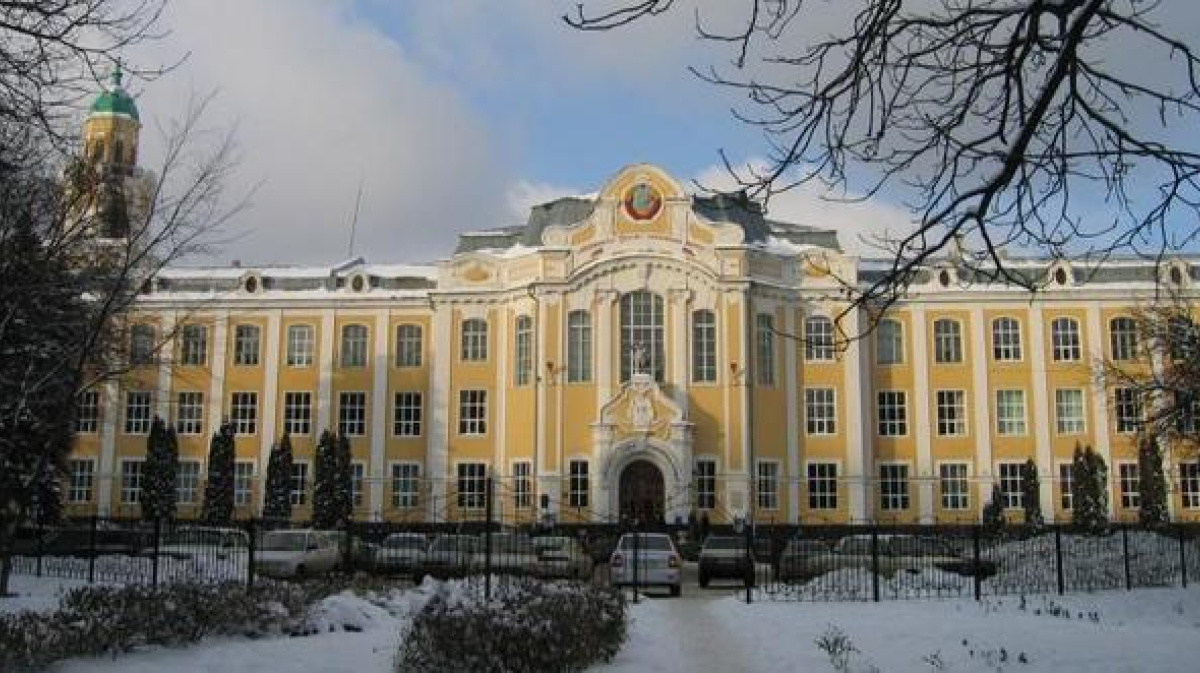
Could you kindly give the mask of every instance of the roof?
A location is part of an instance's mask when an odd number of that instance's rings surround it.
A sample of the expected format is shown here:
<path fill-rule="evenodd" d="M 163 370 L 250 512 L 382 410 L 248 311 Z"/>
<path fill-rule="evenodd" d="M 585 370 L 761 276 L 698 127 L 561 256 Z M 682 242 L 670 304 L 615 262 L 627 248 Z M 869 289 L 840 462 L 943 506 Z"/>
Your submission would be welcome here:
<path fill-rule="evenodd" d="M 109 86 L 97 97 L 91 108 L 91 115 L 110 115 L 125 116 L 137 121 L 141 121 L 134 99 L 121 85 L 123 75 L 119 65 L 113 71 Z"/>

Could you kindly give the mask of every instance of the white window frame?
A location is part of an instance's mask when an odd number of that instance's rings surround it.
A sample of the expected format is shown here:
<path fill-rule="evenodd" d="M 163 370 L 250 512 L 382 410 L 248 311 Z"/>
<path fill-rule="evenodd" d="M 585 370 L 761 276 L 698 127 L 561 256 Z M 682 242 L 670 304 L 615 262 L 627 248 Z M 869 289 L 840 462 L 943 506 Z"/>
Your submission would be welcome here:
<path fill-rule="evenodd" d="M 351 504 L 352 508 L 357 509 L 362 508 L 366 501 L 365 496 L 366 474 L 366 462 L 359 460 L 352 460 L 350 464 L 350 488 Z"/>
<path fill-rule="evenodd" d="M 998 436 L 1026 436 L 1028 432 L 1026 396 L 1024 389 L 999 389 L 995 390 L 996 430 Z"/>
<path fill-rule="evenodd" d="M 697 499 L 696 503 L 697 509 L 706 511 L 715 510 L 717 502 L 717 459 L 710 457 L 700 457 L 695 459 L 696 487 Z"/>
<path fill-rule="evenodd" d="M 568 312 L 567 383 L 587 383 L 592 381 L 592 339 L 591 312 L 582 308 Z"/>
<path fill-rule="evenodd" d="M 649 362 L 649 369 L 656 381 L 664 381 L 666 363 L 665 350 L 665 311 L 663 298 L 658 294 L 645 290 L 638 290 L 621 295 L 619 303 L 620 333 L 620 382 L 626 382 L 631 378 L 633 367 L 633 346 L 638 343 L 646 348 Z"/>
<path fill-rule="evenodd" d="M 312 475 L 310 462 L 306 460 L 294 460 L 292 464 L 292 471 L 289 477 L 289 498 L 290 502 L 293 507 L 308 505 L 309 500 L 309 492 L 312 487 Z"/>
<path fill-rule="evenodd" d="M 700 384 L 716 383 L 717 379 L 717 352 L 716 343 L 717 333 L 716 312 L 710 309 L 697 309 L 692 312 L 692 382 Z"/>
<path fill-rule="evenodd" d="M 941 508 L 948 511 L 963 511 L 970 508 L 970 463 L 962 461 L 946 461 L 938 464 L 939 495 Z"/>
<path fill-rule="evenodd" d="M 876 365 L 881 366 L 895 366 L 905 364 L 905 338 L 903 324 L 900 320 L 890 318 L 880 319 L 875 328 L 875 335 Z"/>
<path fill-rule="evenodd" d="M 65 502 L 72 505 L 91 504 L 95 491 L 96 469 L 97 463 L 96 458 L 71 458 L 67 461 Z"/>
<path fill-rule="evenodd" d="M 573 508 L 589 508 L 590 496 L 590 463 L 587 459 L 575 458 L 568 461 L 568 497 L 567 506 Z"/>
<path fill-rule="evenodd" d="M 131 435 L 143 435 L 148 433 L 152 423 L 154 402 L 153 401 L 153 392 L 144 390 L 128 390 L 125 396 L 124 429 L 124 434 Z"/>
<path fill-rule="evenodd" d="M 486 362 L 488 358 L 488 322 L 481 318 L 469 318 L 462 321 L 461 326 L 461 337 L 460 360 L 464 362 Z"/>
<path fill-rule="evenodd" d="M 256 476 L 256 462 L 252 460 L 236 460 L 234 466 L 234 507 L 247 507 L 253 504 L 254 490 L 254 483 Z"/>
<path fill-rule="evenodd" d="M 339 391 L 338 398 L 338 433 L 345 437 L 361 437 L 366 435 L 367 421 L 367 393 L 363 391 Z"/>
<path fill-rule="evenodd" d="M 967 407 L 965 390 L 945 389 L 940 389 L 935 392 L 936 429 L 937 435 L 943 437 L 964 437 L 968 435 Z"/>
<path fill-rule="evenodd" d="M 1133 388 L 1123 387 L 1113 388 L 1113 403 L 1115 431 L 1119 434 L 1135 434 L 1140 430 L 1144 422 L 1144 413 L 1142 401 L 1137 390 Z"/>
<path fill-rule="evenodd" d="M 1137 321 L 1129 316 L 1115 316 L 1108 321 L 1110 354 L 1114 361 L 1130 361 L 1138 359 L 1140 348 L 1140 338 Z"/>
<path fill-rule="evenodd" d="M 139 505 L 141 501 L 141 494 L 144 487 L 144 466 L 145 460 L 141 458 L 121 458 L 120 463 L 119 483 L 120 487 L 120 505 Z M 134 465 L 138 466 L 135 470 L 130 467 Z"/>
<path fill-rule="evenodd" d="M 781 466 L 780 461 L 772 459 L 761 459 L 756 461 L 755 474 L 755 503 L 760 511 L 776 511 L 780 509 L 779 483 Z"/>
<path fill-rule="evenodd" d="M 1200 509 L 1200 461 L 1188 461 L 1179 463 L 1180 473 L 1180 487 L 1182 499 L 1182 508 L 1189 510 Z"/>
<path fill-rule="evenodd" d="M 99 430 L 99 392 L 94 390 L 88 390 L 81 393 L 76 407 L 76 414 L 75 433 L 80 434 L 96 434 Z"/>
<path fill-rule="evenodd" d="M 1078 435 L 1085 434 L 1087 429 L 1085 398 L 1084 389 L 1074 388 L 1055 389 L 1055 427 L 1057 435 Z"/>
<path fill-rule="evenodd" d="M 176 395 L 176 430 L 179 435 L 201 435 L 204 430 L 204 393 L 200 391 L 178 391 Z"/>
<path fill-rule="evenodd" d="M 756 381 L 760 386 L 773 387 L 776 383 L 776 357 L 774 315 L 769 313 L 759 313 L 755 315 L 756 357 Z"/>
<path fill-rule="evenodd" d="M 805 431 L 808 436 L 832 436 L 837 434 L 837 392 L 835 388 L 829 387 L 810 387 L 804 389 L 805 401 Z"/>
<path fill-rule="evenodd" d="M 390 502 L 393 509 L 414 509 L 420 506 L 420 499 L 422 464 L 414 461 L 397 461 L 389 464 L 389 487 L 391 495 Z"/>
<path fill-rule="evenodd" d="M 993 319 L 992 324 L 992 342 L 993 360 L 997 362 L 1019 362 L 1023 360 L 1022 337 L 1021 323 L 1018 319 L 1007 316 L 1003 316 Z"/>
<path fill-rule="evenodd" d="M 527 315 L 518 315 L 514 322 L 514 386 L 529 386 L 533 377 L 533 319 Z"/>
<path fill-rule="evenodd" d="M 367 325 L 362 323 L 350 323 L 342 326 L 341 330 L 339 366 L 344 369 L 365 368 L 369 363 L 369 355 L 370 331 Z"/>
<path fill-rule="evenodd" d="M 420 368 L 423 364 L 423 338 L 424 330 L 422 325 L 414 323 L 402 323 L 397 325 L 396 340 L 396 368 Z"/>
<path fill-rule="evenodd" d="M 964 360 L 963 356 L 962 325 L 961 321 L 953 318 L 938 318 L 933 322 L 934 342 L 934 362 L 939 365 L 950 364 L 962 364 Z"/>
<path fill-rule="evenodd" d="M 250 367 L 259 366 L 261 359 L 260 345 L 261 341 L 261 328 L 257 325 L 244 323 L 235 325 L 234 332 L 234 355 L 233 362 L 234 366 L 241 366 Z"/>
<path fill-rule="evenodd" d="M 1024 475 L 1024 462 L 1004 461 L 996 464 L 998 478 L 996 486 L 999 490 L 1001 501 L 1005 510 L 1015 510 L 1024 508 L 1024 493 L 1023 489 Z"/>
<path fill-rule="evenodd" d="M 315 345 L 315 329 L 313 325 L 307 324 L 290 324 L 287 328 L 286 366 L 294 368 L 304 368 L 312 366 L 313 362 Z"/>
<path fill-rule="evenodd" d="M 284 391 L 284 430 L 286 434 L 297 436 L 306 436 L 312 434 L 312 391 Z"/>
<path fill-rule="evenodd" d="M 156 331 L 153 325 L 145 323 L 133 324 L 130 330 L 129 361 L 130 366 L 140 366 L 151 365 L 155 364 Z"/>
<path fill-rule="evenodd" d="M 455 472 L 456 482 L 456 496 L 455 501 L 458 509 L 462 511 L 480 511 L 486 507 L 487 495 L 486 481 L 487 477 L 487 463 L 479 461 L 464 461 L 456 464 Z"/>
<path fill-rule="evenodd" d="M 877 465 L 879 506 L 880 511 L 893 512 L 908 511 L 911 507 L 910 469 L 908 463 L 902 462 L 882 462 Z"/>
<path fill-rule="evenodd" d="M 511 463 L 512 479 L 513 507 L 518 510 L 530 510 L 533 505 L 533 491 L 532 462 L 528 460 L 518 460 Z"/>
<path fill-rule="evenodd" d="M 1059 490 L 1059 508 L 1065 512 L 1069 512 L 1073 510 L 1074 502 L 1074 474 L 1073 472 L 1074 462 L 1067 461 L 1058 463 L 1057 482 Z"/>
<path fill-rule="evenodd" d="M 902 437 L 908 435 L 907 410 L 907 391 L 901 390 L 879 390 L 876 397 L 877 436 L 882 437 Z"/>
<path fill-rule="evenodd" d="M 839 478 L 840 464 L 835 461 L 809 461 L 805 468 L 807 494 L 808 492 L 807 505 L 810 510 L 817 511 L 824 511 L 837 510 L 839 505 Z"/>
<path fill-rule="evenodd" d="M 1079 321 L 1069 316 L 1061 316 L 1052 320 L 1051 325 L 1052 347 L 1052 357 L 1055 362 L 1079 362 L 1082 358 L 1082 342 Z"/>
<path fill-rule="evenodd" d="M 392 436 L 397 437 L 420 437 L 423 433 L 423 405 L 424 397 L 422 391 L 403 390 L 405 391 L 395 391 L 393 395 L 393 413 Z"/>
<path fill-rule="evenodd" d="M 179 460 L 175 486 L 177 504 L 184 506 L 189 506 L 199 504 L 201 494 L 200 490 L 203 479 L 203 466 L 200 460 L 184 458 Z"/>
<path fill-rule="evenodd" d="M 180 356 L 179 365 L 184 366 L 205 366 L 207 362 L 207 349 L 208 345 L 207 332 L 207 325 L 188 323 L 180 326 Z"/>
<path fill-rule="evenodd" d="M 805 360 L 811 362 L 831 362 L 835 360 L 835 339 L 833 322 L 828 317 L 820 315 L 807 316 L 804 324 Z"/>
<path fill-rule="evenodd" d="M 1136 510 L 1140 508 L 1140 495 L 1141 485 L 1140 470 L 1138 462 L 1122 461 L 1117 463 L 1117 474 L 1120 505 L 1122 509 L 1131 510 Z"/>
<path fill-rule="evenodd" d="M 256 435 L 258 427 L 258 391 L 232 391 L 230 395 L 230 408 L 229 418 L 233 425 L 236 434 L 246 436 Z"/>
<path fill-rule="evenodd" d="M 458 434 L 466 436 L 483 436 L 487 435 L 488 415 L 487 401 L 488 394 L 486 389 L 464 389 L 459 391 L 458 420 Z"/>

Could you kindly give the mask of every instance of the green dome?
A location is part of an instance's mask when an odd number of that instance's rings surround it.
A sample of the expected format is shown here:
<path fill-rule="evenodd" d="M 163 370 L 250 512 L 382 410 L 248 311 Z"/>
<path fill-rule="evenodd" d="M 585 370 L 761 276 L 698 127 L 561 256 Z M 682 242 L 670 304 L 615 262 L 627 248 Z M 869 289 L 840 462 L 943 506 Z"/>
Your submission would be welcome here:
<path fill-rule="evenodd" d="M 138 111 L 133 98 L 121 87 L 122 73 L 119 65 L 113 72 L 110 86 L 98 96 L 91 108 L 91 114 L 107 114 L 128 116 L 136 121 L 140 121 Z"/>

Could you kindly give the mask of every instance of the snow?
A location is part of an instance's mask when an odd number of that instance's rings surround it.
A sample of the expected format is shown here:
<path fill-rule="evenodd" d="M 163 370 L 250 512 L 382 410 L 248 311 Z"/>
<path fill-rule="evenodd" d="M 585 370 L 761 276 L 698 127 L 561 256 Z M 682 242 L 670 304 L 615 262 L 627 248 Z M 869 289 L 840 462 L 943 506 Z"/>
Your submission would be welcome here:
<path fill-rule="evenodd" d="M 781 256 L 791 256 L 804 254 L 815 249 L 825 250 L 809 244 L 799 244 L 791 241 L 785 238 L 774 236 L 768 236 L 765 241 L 753 245 L 753 246 L 766 252 Z"/>

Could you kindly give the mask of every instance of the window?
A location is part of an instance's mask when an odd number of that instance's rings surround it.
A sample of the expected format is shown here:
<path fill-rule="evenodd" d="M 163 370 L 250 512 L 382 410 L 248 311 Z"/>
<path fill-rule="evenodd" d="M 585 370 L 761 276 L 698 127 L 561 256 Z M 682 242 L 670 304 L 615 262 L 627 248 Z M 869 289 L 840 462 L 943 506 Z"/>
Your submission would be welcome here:
<path fill-rule="evenodd" d="M 902 391 L 878 391 L 877 396 L 877 415 L 878 435 L 883 436 L 905 436 L 907 431 L 906 392 Z"/>
<path fill-rule="evenodd" d="M 997 434 L 1002 435 L 1010 435 L 1017 436 L 1026 434 L 1025 396 L 1023 390 L 996 390 L 997 408 Z"/>
<path fill-rule="evenodd" d="M 648 362 L 649 371 L 657 381 L 662 382 L 664 374 L 664 334 L 663 301 L 660 296 L 646 291 L 635 291 L 622 296 L 620 302 L 621 336 L 621 382 L 630 380 L 634 367 L 633 361 L 635 346 L 645 349 Z"/>
<path fill-rule="evenodd" d="M 144 461 L 140 459 L 126 459 L 121 461 L 120 501 L 122 505 L 131 505 L 140 504 L 143 480 L 143 467 Z"/>
<path fill-rule="evenodd" d="M 779 463 L 774 461 L 758 461 L 757 466 L 757 504 L 760 509 L 767 510 L 775 510 L 779 509 L 778 477 L 779 473 Z"/>
<path fill-rule="evenodd" d="M 1182 504 L 1185 509 L 1195 509 L 1200 508 L 1200 462 L 1187 462 L 1180 464 L 1180 473 L 1182 497 Z"/>
<path fill-rule="evenodd" d="M 68 479 L 66 500 L 68 504 L 83 504 L 92 502 L 95 477 L 95 461 L 91 459 L 70 459 L 67 464 L 67 471 Z"/>
<path fill-rule="evenodd" d="M 365 435 L 366 405 L 366 393 L 361 391 L 344 391 L 339 393 L 338 430 L 340 435 L 348 437 L 357 437 Z"/>
<path fill-rule="evenodd" d="M 1022 489 L 1023 479 L 1023 464 L 1015 462 L 998 463 L 1000 498 L 1005 509 L 1018 509 L 1024 507 L 1024 494 Z"/>
<path fill-rule="evenodd" d="M 836 434 L 836 391 L 831 388 L 805 388 L 806 433 L 810 435 L 831 435 Z"/>
<path fill-rule="evenodd" d="M 512 463 L 513 484 L 512 482 L 513 504 L 516 509 L 528 509 L 532 507 L 532 476 L 531 463 L 527 461 L 520 461 Z"/>
<path fill-rule="evenodd" d="M 296 461 L 292 465 L 290 501 L 293 506 L 302 506 L 307 503 L 309 474 L 309 463 Z"/>
<path fill-rule="evenodd" d="M 569 313 L 568 320 L 567 382 L 572 383 L 590 382 L 592 378 L 592 334 L 590 313 L 585 310 L 576 310 Z"/>
<path fill-rule="evenodd" d="M 234 505 L 240 507 L 245 507 L 251 504 L 253 493 L 253 484 L 255 472 L 255 463 L 252 461 L 235 461 L 234 484 Z"/>
<path fill-rule="evenodd" d="M 820 510 L 832 510 L 838 508 L 838 467 L 836 463 L 808 463 L 807 468 L 808 503 L 809 509 Z"/>
<path fill-rule="evenodd" d="M 1142 407 L 1140 395 L 1137 390 L 1130 388 L 1115 388 L 1114 393 L 1114 401 L 1116 420 L 1116 432 L 1121 433 L 1133 433 L 1138 431 L 1142 424 Z"/>
<path fill-rule="evenodd" d="M 423 359 L 423 329 L 420 325 L 412 324 L 402 324 L 397 327 L 396 348 L 396 366 L 404 368 L 409 367 L 421 367 Z"/>
<path fill-rule="evenodd" d="M 364 500 L 365 463 L 358 461 L 353 461 L 350 465 L 350 491 L 352 507 L 359 508 L 363 506 Z"/>
<path fill-rule="evenodd" d="M 1120 463 L 1118 466 L 1119 484 L 1121 503 L 1121 507 L 1125 509 L 1137 509 L 1140 505 L 1140 482 L 1139 465 L 1135 463 Z"/>
<path fill-rule="evenodd" d="M 178 470 L 176 478 L 176 497 L 179 505 L 192 505 L 198 502 L 201 468 L 200 462 L 195 460 L 181 460 L 178 464 Z"/>
<path fill-rule="evenodd" d="M 1178 427 L 1180 432 L 1187 433 L 1200 433 L 1200 397 L 1192 398 L 1182 392 L 1176 395 L 1176 410 L 1178 414 Z"/>
<path fill-rule="evenodd" d="M 939 466 L 939 480 L 942 508 L 948 510 L 966 510 L 969 505 L 968 463 L 944 463 Z"/>
<path fill-rule="evenodd" d="M 257 410 L 258 394 L 254 392 L 233 392 L 231 396 L 230 417 L 236 433 L 242 435 L 252 435 L 257 433 Z"/>
<path fill-rule="evenodd" d="M 962 331 L 960 322 L 952 319 L 939 319 L 934 322 L 934 348 L 935 362 L 939 364 L 958 364 L 963 362 Z"/>
<path fill-rule="evenodd" d="M 417 463 L 406 462 L 402 463 L 393 463 L 391 467 L 391 485 L 392 495 L 391 502 L 393 507 L 409 509 L 419 506 L 419 495 L 421 466 Z"/>
<path fill-rule="evenodd" d="M 696 505 L 698 509 L 707 510 L 716 509 L 716 461 L 709 459 L 698 459 L 696 463 L 696 478 L 697 500 Z"/>
<path fill-rule="evenodd" d="M 312 393 L 308 391 L 287 391 L 284 395 L 284 432 L 291 435 L 309 435 L 312 431 Z"/>
<path fill-rule="evenodd" d="M 482 435 L 487 433 L 487 392 L 483 390 L 460 390 L 459 421 L 458 429 L 460 434 L 467 435 Z"/>
<path fill-rule="evenodd" d="M 994 320 L 992 324 L 993 344 L 993 356 L 996 361 L 1018 361 L 1022 360 L 1020 325 L 1016 319 L 1004 317 Z"/>
<path fill-rule="evenodd" d="M 313 363 L 314 341 L 314 328 L 310 325 L 289 325 L 287 332 L 287 347 L 286 364 L 290 367 L 310 367 Z"/>
<path fill-rule="evenodd" d="M 589 498 L 589 464 L 587 460 L 570 460 L 569 465 L 568 506 L 578 508 L 588 507 Z"/>
<path fill-rule="evenodd" d="M 532 344 L 533 335 L 532 320 L 529 316 L 517 316 L 515 323 L 515 365 L 514 382 L 518 387 L 530 384 L 533 365 Z"/>
<path fill-rule="evenodd" d="M 697 310 L 692 313 L 692 379 L 694 383 L 712 383 L 716 381 L 717 368 L 716 363 L 716 323 L 715 312 L 710 310 Z"/>
<path fill-rule="evenodd" d="M 202 366 L 206 364 L 207 346 L 207 330 L 205 326 L 192 324 L 185 324 L 181 330 L 181 353 L 180 364 L 186 366 Z"/>
<path fill-rule="evenodd" d="M 151 420 L 152 395 L 149 391 L 127 391 L 126 396 L 124 433 L 129 434 L 145 434 L 149 432 Z"/>
<path fill-rule="evenodd" d="M 235 332 L 234 365 L 239 366 L 258 366 L 260 359 L 260 327 L 253 325 L 236 325 Z"/>
<path fill-rule="evenodd" d="M 186 391 L 177 393 L 176 422 L 177 432 L 182 435 L 197 435 L 203 433 L 204 397 L 203 392 L 193 391 Z"/>
<path fill-rule="evenodd" d="M 1055 389 L 1055 398 L 1056 430 L 1059 435 L 1081 434 L 1085 431 L 1084 400 L 1083 389 Z"/>
<path fill-rule="evenodd" d="M 757 381 L 760 386 L 775 386 L 775 350 L 774 317 L 769 314 L 756 314 Z"/>
<path fill-rule="evenodd" d="M 1060 463 L 1059 470 L 1060 506 L 1063 511 L 1069 511 L 1073 509 L 1074 484 L 1072 463 Z"/>
<path fill-rule="evenodd" d="M 880 508 L 884 511 L 899 511 L 909 509 L 910 503 L 908 475 L 908 466 L 904 464 L 881 464 L 879 468 Z"/>
<path fill-rule="evenodd" d="M 457 467 L 457 505 L 459 509 L 475 510 L 484 508 L 486 503 L 486 463 L 460 463 Z"/>
<path fill-rule="evenodd" d="M 80 395 L 76 409 L 76 432 L 83 434 L 96 433 L 98 429 L 99 411 L 99 395 L 97 391 L 85 391 Z"/>
<path fill-rule="evenodd" d="M 1137 359 L 1139 348 L 1139 337 L 1137 324 L 1133 318 L 1127 317 L 1118 317 L 1111 320 L 1109 324 L 1111 354 L 1113 359 L 1119 361 L 1127 361 Z"/>
<path fill-rule="evenodd" d="M 366 325 L 350 324 L 342 327 L 341 352 L 341 368 L 354 368 L 365 367 L 367 363 L 367 353 L 368 331 Z"/>
<path fill-rule="evenodd" d="M 136 366 L 153 364 L 155 352 L 155 330 L 153 326 L 145 324 L 137 324 L 131 327 L 129 353 L 130 364 Z"/>
<path fill-rule="evenodd" d="M 1078 321 L 1072 318 L 1063 317 L 1054 319 L 1051 324 L 1052 344 L 1052 353 L 1054 361 L 1065 362 L 1073 362 L 1081 360 L 1081 346 L 1079 325 Z"/>
<path fill-rule="evenodd" d="M 967 432 L 967 425 L 965 403 L 965 391 L 959 390 L 937 390 L 936 395 L 937 431 L 938 436 L 965 436 Z"/>
<path fill-rule="evenodd" d="M 890 319 L 884 319 L 879 321 L 876 327 L 875 341 L 876 345 L 876 362 L 880 365 L 896 365 L 904 362 L 904 345 L 902 324 L 898 321 Z"/>
<path fill-rule="evenodd" d="M 422 432 L 422 418 L 423 404 L 422 393 L 410 391 L 395 392 L 394 401 L 393 426 L 393 435 L 400 437 L 419 437 Z"/>
<path fill-rule="evenodd" d="M 834 334 L 833 323 L 829 318 L 822 316 L 812 316 L 805 319 L 805 358 L 809 361 L 832 361 L 834 357 Z"/>
<path fill-rule="evenodd" d="M 488 354 L 488 326 L 486 321 L 482 319 L 467 319 L 462 322 L 461 351 L 461 360 L 468 362 L 482 362 L 487 360 Z"/>

